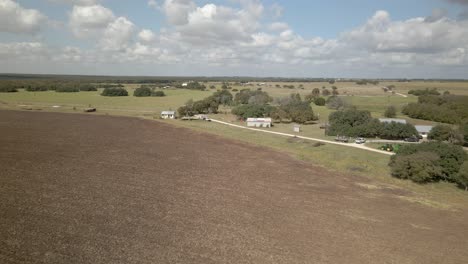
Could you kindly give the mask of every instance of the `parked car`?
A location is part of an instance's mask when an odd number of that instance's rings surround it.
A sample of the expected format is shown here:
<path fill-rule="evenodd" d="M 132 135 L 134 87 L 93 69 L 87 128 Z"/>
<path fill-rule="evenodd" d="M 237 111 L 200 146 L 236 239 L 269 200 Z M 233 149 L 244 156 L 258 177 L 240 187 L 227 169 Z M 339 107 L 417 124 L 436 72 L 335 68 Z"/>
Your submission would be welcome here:
<path fill-rule="evenodd" d="M 355 139 L 355 143 L 360 144 L 362 144 L 366 143 L 366 139 L 361 137 L 359 137 Z"/>
<path fill-rule="evenodd" d="M 347 143 L 349 142 L 349 137 L 345 136 L 337 136 L 335 139 L 335 141 Z"/>
<path fill-rule="evenodd" d="M 417 136 L 413 136 L 411 137 L 405 138 L 404 141 L 409 142 L 419 142 L 419 138 Z"/>

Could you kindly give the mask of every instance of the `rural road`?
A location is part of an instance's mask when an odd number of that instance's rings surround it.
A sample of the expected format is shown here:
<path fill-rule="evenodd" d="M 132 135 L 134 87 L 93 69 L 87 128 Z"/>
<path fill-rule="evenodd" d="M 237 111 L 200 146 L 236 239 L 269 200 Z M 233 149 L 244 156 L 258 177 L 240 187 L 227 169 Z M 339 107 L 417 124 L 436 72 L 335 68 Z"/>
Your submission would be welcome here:
<path fill-rule="evenodd" d="M 251 128 L 233 124 L 219 120 L 211 119 L 212 123 L 213 122 L 238 128 L 249 130 L 266 133 L 272 134 L 289 137 L 296 137 L 302 139 L 321 142 L 331 144 L 357 148 L 365 150 L 379 153 L 387 155 L 392 155 L 395 153 L 391 153 L 384 151 L 379 150 L 364 146 L 364 145 L 353 143 L 346 143 L 338 142 L 327 140 L 316 138 L 300 136 L 297 135 L 278 132 L 258 129 L 254 128 Z"/>
<path fill-rule="evenodd" d="M 396 92 L 395 94 L 396 94 L 403 97 L 407 98 L 409 96 L 399 93 Z"/>

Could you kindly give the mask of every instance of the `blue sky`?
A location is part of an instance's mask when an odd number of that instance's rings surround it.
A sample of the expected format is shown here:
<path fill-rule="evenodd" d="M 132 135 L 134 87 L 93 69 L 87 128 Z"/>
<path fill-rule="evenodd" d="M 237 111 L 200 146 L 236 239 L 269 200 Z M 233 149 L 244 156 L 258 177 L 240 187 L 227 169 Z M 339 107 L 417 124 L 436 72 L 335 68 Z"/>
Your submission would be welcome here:
<path fill-rule="evenodd" d="M 468 0 L 383 0 L 379 1 L 359 0 L 297 1 L 275 0 L 139 0 L 133 1 L 99 0 L 0 0 L 0 72 L 89 74 L 130 75 L 197 75 L 214 76 L 218 75 L 315 77 L 468 78 Z"/>

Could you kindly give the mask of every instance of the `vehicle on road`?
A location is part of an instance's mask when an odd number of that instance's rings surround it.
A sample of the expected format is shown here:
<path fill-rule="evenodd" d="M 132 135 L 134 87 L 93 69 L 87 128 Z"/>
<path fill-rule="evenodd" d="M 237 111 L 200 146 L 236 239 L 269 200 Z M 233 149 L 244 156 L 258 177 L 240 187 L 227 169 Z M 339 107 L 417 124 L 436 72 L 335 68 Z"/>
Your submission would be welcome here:
<path fill-rule="evenodd" d="M 358 144 L 362 144 L 366 143 L 366 139 L 361 137 L 359 137 L 355 139 L 355 143 Z"/>

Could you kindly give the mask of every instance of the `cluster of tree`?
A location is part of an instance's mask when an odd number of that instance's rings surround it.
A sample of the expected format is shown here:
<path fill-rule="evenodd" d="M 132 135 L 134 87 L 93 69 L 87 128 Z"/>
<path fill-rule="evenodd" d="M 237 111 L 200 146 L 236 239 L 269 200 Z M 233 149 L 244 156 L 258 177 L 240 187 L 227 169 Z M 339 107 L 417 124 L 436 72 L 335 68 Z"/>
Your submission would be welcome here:
<path fill-rule="evenodd" d="M 302 124 L 307 122 L 316 120 L 318 119 L 314 113 L 312 108 L 307 100 L 302 100 L 300 94 L 291 94 L 290 97 L 286 97 L 278 100 L 278 106 L 274 107 L 268 116 L 272 117 L 273 119 L 281 122 L 286 120 Z"/>
<path fill-rule="evenodd" d="M 128 96 L 128 94 L 127 90 L 123 88 L 119 88 L 115 87 L 116 88 L 105 88 L 101 94 L 103 96 L 108 96 L 112 97 L 117 96 Z"/>
<path fill-rule="evenodd" d="M 266 92 L 258 91 L 243 90 L 236 95 L 234 100 L 238 105 L 232 109 L 232 113 L 243 119 L 251 117 L 270 117 L 277 121 L 290 121 L 298 123 L 304 123 L 315 120 L 317 119 L 310 105 L 310 102 L 301 98 L 300 94 L 291 94 L 291 96 L 278 99 L 275 106 L 268 104 L 273 100 Z"/>
<path fill-rule="evenodd" d="M 156 91 L 145 86 L 142 86 L 136 89 L 135 90 L 133 94 L 136 97 L 148 97 L 152 96 L 157 97 L 162 97 L 166 96 L 164 92 L 159 90 L 160 91 Z"/>
<path fill-rule="evenodd" d="M 178 108 L 178 112 L 180 116 L 192 116 L 198 114 L 208 114 L 217 113 L 220 105 L 230 105 L 233 101 L 233 97 L 231 93 L 227 90 L 221 90 L 216 92 L 212 95 L 202 100 L 197 101 L 189 100 L 185 105 Z"/>
<path fill-rule="evenodd" d="M 409 94 L 417 96 L 432 95 L 440 95 L 440 94 L 435 87 L 431 89 L 427 88 L 423 90 L 421 89 L 415 90 L 411 90 L 407 93 Z"/>
<path fill-rule="evenodd" d="M 82 84 L 79 86 L 79 90 L 82 91 L 97 91 L 97 87 L 95 85 L 89 84 Z"/>
<path fill-rule="evenodd" d="M 262 91 L 258 90 L 252 91 L 249 89 L 242 89 L 235 95 L 234 99 L 234 103 L 239 104 L 253 104 L 262 105 L 267 104 L 273 101 L 273 98 L 269 96 L 267 92 Z"/>
<path fill-rule="evenodd" d="M 26 87 L 25 90 L 31 92 L 38 92 L 43 91 L 47 91 L 50 89 L 46 86 L 44 85 L 32 86 L 30 85 Z"/>
<path fill-rule="evenodd" d="M 109 84 L 105 83 L 107 84 L 100 84 L 96 86 L 99 88 L 117 88 L 124 87 L 124 85 L 122 84 Z"/>
<path fill-rule="evenodd" d="M 426 95 L 418 97 L 418 103 L 410 103 L 402 109 L 402 113 L 413 118 L 433 121 L 452 124 L 458 124 L 468 120 L 468 96 L 446 95 L 439 96 L 431 95 Z"/>
<path fill-rule="evenodd" d="M 372 117 L 369 111 L 357 110 L 353 108 L 334 112 L 329 117 L 329 126 L 327 129 L 327 134 L 332 136 L 341 135 L 353 137 L 379 137 L 383 139 L 401 139 L 417 135 L 418 133 L 414 126 L 410 124 L 405 124 L 393 122 L 387 123 L 381 122 L 377 119 Z"/>
<path fill-rule="evenodd" d="M 18 92 L 17 88 L 8 86 L 2 86 L 4 85 L 0 86 L 0 92 L 6 93 L 13 92 Z"/>
<path fill-rule="evenodd" d="M 438 125 L 432 128 L 432 129 L 428 135 L 428 139 L 450 143 L 456 145 L 464 145 L 468 144 L 468 122 L 463 124 L 462 124 L 457 128 L 452 126 L 446 125 Z"/>
<path fill-rule="evenodd" d="M 199 90 L 203 91 L 207 89 L 207 87 L 205 85 L 198 82 L 189 82 L 188 81 L 187 86 L 182 86 L 182 84 L 179 84 L 174 87 L 179 88 L 181 88 L 193 90 Z"/>
<path fill-rule="evenodd" d="M 295 89 L 295 86 L 293 85 L 283 85 L 283 88 L 291 89 Z"/>
<path fill-rule="evenodd" d="M 467 162 L 467 156 L 462 147 L 441 142 L 427 142 L 420 144 L 403 145 L 398 151 L 396 155 L 392 156 L 391 160 L 389 164 L 392 170 L 392 176 L 403 179 L 409 179 L 415 182 L 424 183 L 442 181 L 453 182 L 458 184 L 466 189 L 468 187 Z"/>

